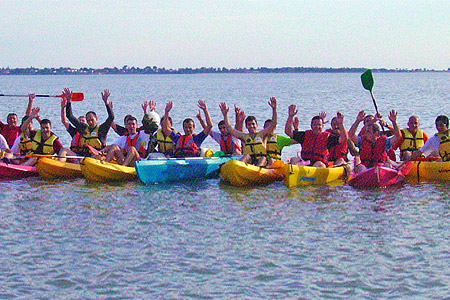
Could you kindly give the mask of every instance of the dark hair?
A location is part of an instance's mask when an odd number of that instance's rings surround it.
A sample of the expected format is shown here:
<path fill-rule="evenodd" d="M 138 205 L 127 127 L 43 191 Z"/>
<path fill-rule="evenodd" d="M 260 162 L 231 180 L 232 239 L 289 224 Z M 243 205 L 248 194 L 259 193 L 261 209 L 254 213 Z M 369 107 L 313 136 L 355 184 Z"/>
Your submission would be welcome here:
<path fill-rule="evenodd" d="M 439 121 L 443 123 L 448 127 L 449 127 L 449 120 L 447 116 L 443 115 L 440 115 L 436 118 L 435 123 L 437 123 Z"/>
<path fill-rule="evenodd" d="M 30 117 L 28 116 L 24 116 L 21 121 L 21 125 L 22 124 Z"/>
<path fill-rule="evenodd" d="M 314 116 L 311 120 L 311 124 L 312 124 L 314 120 L 321 120 L 323 124 L 323 118 L 319 116 Z"/>
<path fill-rule="evenodd" d="M 42 119 L 40 123 L 41 127 L 42 125 L 49 124 L 51 127 L 51 121 L 48 119 L 44 119 L 43 120 Z"/>
<path fill-rule="evenodd" d="M 252 121 L 256 121 L 255 122 L 257 125 L 257 121 L 256 117 L 252 116 L 248 116 L 245 120 L 245 124 L 246 124 Z"/>
<path fill-rule="evenodd" d="M 221 125 L 225 125 L 225 122 L 226 121 L 222 120 L 218 123 L 218 127 L 223 126 Z"/>
<path fill-rule="evenodd" d="M 125 124 L 129 122 L 127 121 L 136 121 L 137 124 L 137 120 L 134 116 L 130 115 L 127 115 L 129 116 L 125 117 Z"/>
<path fill-rule="evenodd" d="M 89 114 L 93 114 L 96 118 L 97 117 L 96 113 L 93 111 L 88 111 L 86 114 L 86 118 Z"/>
<path fill-rule="evenodd" d="M 129 114 L 125 116 L 124 119 L 124 124 L 126 124 L 128 119 L 132 118 L 131 117 L 135 118 L 131 115 Z"/>
<path fill-rule="evenodd" d="M 15 113 L 9 113 L 7 116 L 8 119 L 10 116 L 16 116 L 17 118 L 17 114 Z"/>
<path fill-rule="evenodd" d="M 195 123 L 193 119 L 191 118 L 187 118 L 183 121 L 183 125 L 187 123 L 192 122 L 194 125 L 195 127 Z"/>
<path fill-rule="evenodd" d="M 368 128 L 372 127 L 372 132 L 376 132 L 380 133 L 381 131 L 381 129 L 379 125 L 374 123 L 375 124 L 368 124 L 367 127 Z"/>
<path fill-rule="evenodd" d="M 173 123 L 172 119 L 169 115 L 168 120 L 170 123 Z M 164 115 L 161 119 L 161 124 L 164 119 Z"/>

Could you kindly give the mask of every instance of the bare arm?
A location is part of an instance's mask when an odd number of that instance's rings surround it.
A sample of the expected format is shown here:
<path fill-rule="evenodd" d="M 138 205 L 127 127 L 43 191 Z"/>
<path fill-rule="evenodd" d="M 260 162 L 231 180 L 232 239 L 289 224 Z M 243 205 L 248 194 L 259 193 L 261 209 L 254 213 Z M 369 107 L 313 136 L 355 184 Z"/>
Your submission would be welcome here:
<path fill-rule="evenodd" d="M 364 111 L 360 111 L 357 116 L 356 120 L 355 121 L 352 125 L 348 132 L 348 136 L 350 140 L 352 140 L 353 143 L 358 143 L 358 138 L 356 134 L 356 132 L 360 123 L 363 121 L 366 115 Z"/>
<path fill-rule="evenodd" d="M 244 111 L 239 108 L 238 106 L 234 105 L 235 109 L 235 119 L 236 123 L 235 124 L 235 129 L 239 131 L 243 132 L 243 128 L 244 122 L 246 116 Z"/>
<path fill-rule="evenodd" d="M 172 132 L 172 130 L 169 125 L 169 117 L 170 111 L 173 107 L 173 102 L 171 101 L 167 103 L 165 109 L 165 113 L 161 124 L 161 128 L 164 134 L 167 136 Z"/>
<path fill-rule="evenodd" d="M 38 118 L 39 116 L 40 108 L 38 107 L 32 109 L 29 116 L 23 123 L 20 128 L 24 135 L 29 136 L 30 133 L 28 129 L 28 126 L 31 122 L 33 118 Z"/>
<path fill-rule="evenodd" d="M 288 117 L 285 126 L 285 134 L 289 136 L 291 138 L 293 138 L 293 119 L 295 115 L 296 115 L 298 111 L 296 105 L 293 104 L 288 107 Z M 298 118 L 297 119 L 298 121 Z"/>
<path fill-rule="evenodd" d="M 393 132 L 394 136 L 391 141 L 392 145 L 394 145 L 400 140 L 401 136 L 401 131 L 397 123 L 397 113 L 395 110 L 391 110 L 389 116 L 389 118 L 392 124 L 393 128 Z"/>
<path fill-rule="evenodd" d="M 70 125 L 67 118 L 66 113 L 67 99 L 64 97 L 62 97 L 61 100 L 61 121 L 65 128 L 68 129 Z"/>
<path fill-rule="evenodd" d="M 336 117 L 336 121 L 338 125 L 340 130 L 339 143 L 347 143 L 348 139 L 348 133 L 345 127 L 344 122 L 344 116 L 342 113 L 338 112 Z"/>
<path fill-rule="evenodd" d="M 277 124 L 277 100 L 275 97 L 271 97 L 269 101 L 269 104 L 272 109 L 272 118 L 270 124 L 260 132 L 261 136 L 264 137 L 265 137 L 271 134 L 275 131 Z"/>
<path fill-rule="evenodd" d="M 227 127 L 230 133 L 230 134 L 239 139 L 243 140 L 245 139 L 245 135 L 244 133 L 233 128 L 231 126 L 228 116 L 229 109 L 225 102 L 221 102 L 219 106 L 223 115 L 225 124 Z"/>
<path fill-rule="evenodd" d="M 198 107 L 204 112 L 206 120 L 206 127 L 202 127 L 204 128 L 204 132 L 207 136 L 211 132 L 213 125 L 213 124 L 206 102 L 202 100 L 199 100 L 198 103 Z"/>
<path fill-rule="evenodd" d="M 205 121 L 202 116 L 200 111 L 199 110 L 196 116 L 199 122 L 203 129 L 205 129 L 207 126 Z"/>

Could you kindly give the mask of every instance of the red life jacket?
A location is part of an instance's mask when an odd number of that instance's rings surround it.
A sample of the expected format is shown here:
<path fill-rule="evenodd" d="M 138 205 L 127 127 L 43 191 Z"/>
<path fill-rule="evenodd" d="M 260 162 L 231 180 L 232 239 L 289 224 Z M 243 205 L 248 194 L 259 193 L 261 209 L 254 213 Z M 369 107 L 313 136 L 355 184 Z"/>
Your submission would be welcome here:
<path fill-rule="evenodd" d="M 181 135 L 176 144 L 174 156 L 177 157 L 186 157 L 199 156 L 200 154 L 200 149 L 196 144 L 193 139 L 194 135 Z"/>
<path fill-rule="evenodd" d="M 348 161 L 347 155 L 348 153 L 348 142 L 347 140 L 345 141 L 340 143 L 331 149 L 329 149 L 329 153 L 328 160 L 333 162 L 340 158 L 345 159 L 343 160 Z M 330 136 L 337 136 L 329 129 L 325 130 L 328 132 L 330 132 Z"/>
<path fill-rule="evenodd" d="M 139 153 L 141 157 L 145 157 L 146 155 L 146 148 L 141 145 L 138 146 L 140 147 L 136 147 L 136 145 L 140 135 L 139 131 L 138 133 L 135 134 L 134 138 L 131 138 L 130 135 L 127 135 L 127 139 L 126 140 L 128 149 L 130 147 L 135 147 L 136 149 Z"/>
<path fill-rule="evenodd" d="M 76 153 L 81 152 L 83 147 L 82 140 L 82 136 L 78 131 L 73 137 L 71 141 L 70 149 Z"/>
<path fill-rule="evenodd" d="M 311 130 L 305 130 L 305 136 L 303 141 L 302 146 L 301 156 L 303 160 L 309 160 L 313 163 L 319 161 L 323 162 L 325 164 L 329 163 L 328 162 L 329 151 L 327 147 L 328 140 L 330 133 L 326 131 L 323 132 L 318 135 L 314 134 Z"/>
<path fill-rule="evenodd" d="M 231 135 L 226 139 L 225 140 L 223 135 L 221 135 L 220 142 L 220 149 L 226 154 L 233 154 L 233 150 L 237 150 L 235 151 L 240 152 L 242 151 L 238 144 L 234 143 Z"/>
<path fill-rule="evenodd" d="M 385 149 L 386 145 L 387 136 L 382 135 L 377 139 L 375 143 L 372 143 L 363 138 L 362 142 L 362 146 L 360 150 L 360 154 L 361 162 L 364 166 L 369 167 L 373 167 L 378 164 L 386 162 L 387 158 L 387 153 Z"/>

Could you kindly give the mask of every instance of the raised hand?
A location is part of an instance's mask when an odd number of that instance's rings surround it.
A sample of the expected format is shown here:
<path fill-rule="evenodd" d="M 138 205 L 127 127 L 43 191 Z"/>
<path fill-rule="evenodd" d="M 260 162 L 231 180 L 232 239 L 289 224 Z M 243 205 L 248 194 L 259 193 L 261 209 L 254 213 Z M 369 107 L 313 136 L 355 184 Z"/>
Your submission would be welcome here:
<path fill-rule="evenodd" d="M 324 124 L 328 122 L 328 120 L 326 120 L 327 113 L 325 112 L 320 112 L 319 115 L 322 119 Z"/>
<path fill-rule="evenodd" d="M 299 130 L 299 126 L 300 122 L 298 117 L 294 117 L 293 124 L 293 126 L 294 130 L 298 131 Z"/>
<path fill-rule="evenodd" d="M 108 99 L 111 94 L 109 90 L 107 89 L 105 89 L 104 92 L 101 93 L 102 99 L 106 105 L 107 103 L 108 105 Z"/>
<path fill-rule="evenodd" d="M 61 108 L 63 109 L 67 106 L 68 100 L 67 98 L 63 97 L 61 97 Z"/>
<path fill-rule="evenodd" d="M 36 107 L 32 109 L 30 115 L 31 118 L 39 118 L 40 108 L 41 107 Z"/>
<path fill-rule="evenodd" d="M 207 106 L 205 101 L 203 100 L 199 100 L 198 103 L 198 107 L 204 111 L 207 110 Z"/>
<path fill-rule="evenodd" d="M 344 116 L 341 112 L 337 112 L 336 119 L 335 119 L 338 125 L 339 124 L 343 124 L 344 122 Z"/>
<path fill-rule="evenodd" d="M 36 96 L 33 92 L 32 94 L 28 94 L 29 100 L 31 102 L 33 102 L 35 100 Z"/>
<path fill-rule="evenodd" d="M 293 104 L 289 106 L 288 109 L 288 116 L 290 117 L 294 117 L 298 112 L 296 105 Z"/>
<path fill-rule="evenodd" d="M 148 113 L 148 109 L 149 105 L 147 101 L 144 101 L 141 105 L 142 108 L 144 112 L 144 114 L 147 114 Z"/>
<path fill-rule="evenodd" d="M 396 123 L 397 119 L 397 112 L 395 110 L 391 110 L 389 114 L 389 116 L 388 116 L 392 123 Z"/>
<path fill-rule="evenodd" d="M 170 111 L 173 107 L 173 103 L 174 102 L 170 101 L 166 104 L 165 111 L 165 113 L 169 113 Z"/>
<path fill-rule="evenodd" d="M 229 110 L 229 109 L 226 103 L 225 102 L 221 102 L 219 105 L 219 107 L 223 115 L 226 116 L 228 114 Z"/>
<path fill-rule="evenodd" d="M 356 121 L 361 122 L 363 122 L 366 116 L 365 110 L 364 112 L 363 110 L 359 112 L 357 116 Z"/>
<path fill-rule="evenodd" d="M 200 109 L 197 114 L 196 115 L 196 116 L 199 121 L 203 120 Z"/>
<path fill-rule="evenodd" d="M 68 102 L 71 100 L 72 96 L 72 91 L 68 88 L 64 88 L 63 91 L 63 97 L 61 98 L 65 98 L 69 101 Z"/>
<path fill-rule="evenodd" d="M 273 108 L 271 109 L 276 109 L 277 107 L 277 99 L 275 97 L 271 97 L 269 101 L 269 105 Z"/>
<path fill-rule="evenodd" d="M 148 107 L 150 108 L 150 111 L 155 111 L 156 109 L 156 102 L 152 100 L 151 99 L 148 103 Z"/>

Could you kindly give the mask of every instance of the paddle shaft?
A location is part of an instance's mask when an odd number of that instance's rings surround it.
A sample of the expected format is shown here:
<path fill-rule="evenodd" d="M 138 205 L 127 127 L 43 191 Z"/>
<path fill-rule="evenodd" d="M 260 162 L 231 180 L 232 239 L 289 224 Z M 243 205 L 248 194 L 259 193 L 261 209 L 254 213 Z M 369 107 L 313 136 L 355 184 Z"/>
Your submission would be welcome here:
<path fill-rule="evenodd" d="M 80 101 L 84 100 L 84 94 L 82 93 L 73 93 L 71 101 Z M 36 94 L 35 97 L 43 97 L 48 98 L 52 97 L 57 98 L 61 98 L 65 95 L 52 95 L 40 94 Z M 30 95 L 14 95 L 4 94 L 0 94 L 0 96 L 7 97 L 18 97 L 25 98 L 29 96 Z"/>

